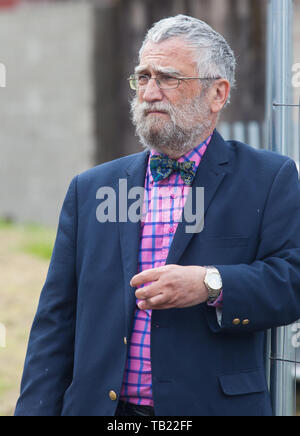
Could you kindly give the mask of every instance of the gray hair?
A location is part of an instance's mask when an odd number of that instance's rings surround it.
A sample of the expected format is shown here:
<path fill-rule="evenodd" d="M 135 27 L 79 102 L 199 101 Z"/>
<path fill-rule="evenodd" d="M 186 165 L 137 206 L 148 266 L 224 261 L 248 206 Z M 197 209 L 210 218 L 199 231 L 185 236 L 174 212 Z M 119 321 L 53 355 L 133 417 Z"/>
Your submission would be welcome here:
<path fill-rule="evenodd" d="M 185 40 L 195 51 L 196 56 L 195 60 L 198 66 L 198 71 L 200 76 L 209 77 L 221 77 L 228 80 L 233 89 L 235 85 L 235 78 L 236 62 L 235 55 L 224 37 L 211 28 L 208 24 L 198 19 L 184 15 L 176 15 L 178 16 L 163 19 L 155 24 L 147 33 L 140 51 L 140 59 L 145 46 L 149 42 L 158 43 L 170 38 L 179 37 Z M 230 95 L 227 102 L 229 102 Z"/>

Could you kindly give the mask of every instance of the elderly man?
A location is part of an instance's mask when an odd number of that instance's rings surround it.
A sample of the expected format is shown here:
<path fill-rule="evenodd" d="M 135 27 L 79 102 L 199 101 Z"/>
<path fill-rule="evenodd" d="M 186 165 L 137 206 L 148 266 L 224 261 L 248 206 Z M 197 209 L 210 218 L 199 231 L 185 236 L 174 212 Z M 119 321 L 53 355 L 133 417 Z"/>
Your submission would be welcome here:
<path fill-rule="evenodd" d="M 295 164 L 289 159 L 273 153 L 255 150 L 244 144 L 233 141 L 225 142 L 216 130 L 219 114 L 228 102 L 235 75 L 235 57 L 224 38 L 200 20 L 181 15 L 159 21 L 148 33 L 140 53 L 140 61 L 129 81 L 136 92 L 132 101 L 132 117 L 138 135 L 146 151 L 101 165 L 78 176 L 72 181 L 62 209 L 57 238 L 49 271 L 32 328 L 16 415 L 90 415 L 127 416 L 272 415 L 264 367 L 265 331 L 270 328 L 291 323 L 300 318 L 300 189 Z M 133 214 L 123 214 L 133 207 L 131 189 L 144 188 L 141 219 L 129 219 Z M 201 225 L 188 232 L 189 221 L 184 213 L 186 204 L 192 209 L 195 220 L 204 216 Z M 103 215 L 103 209 L 110 209 L 112 198 L 116 202 L 112 210 L 118 210 L 117 218 L 112 214 Z M 197 191 L 204 188 L 204 202 L 197 202 Z"/>

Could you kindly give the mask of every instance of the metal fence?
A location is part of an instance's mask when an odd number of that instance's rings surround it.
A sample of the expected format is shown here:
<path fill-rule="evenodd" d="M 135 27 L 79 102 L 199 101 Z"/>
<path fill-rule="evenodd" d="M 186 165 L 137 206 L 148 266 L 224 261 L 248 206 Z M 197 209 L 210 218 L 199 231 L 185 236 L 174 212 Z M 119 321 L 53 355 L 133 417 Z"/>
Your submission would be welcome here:
<path fill-rule="evenodd" d="M 227 140 L 231 139 L 243 142 L 248 144 L 257 149 L 265 148 L 266 140 L 266 128 L 265 124 L 257 121 L 246 122 L 239 121 L 231 124 L 226 122 L 220 122 L 218 129 L 222 136 Z"/>
<path fill-rule="evenodd" d="M 218 130 L 225 140 L 234 140 L 249 144 L 251 146 L 257 149 L 268 149 L 267 126 L 267 122 L 250 121 L 246 122 L 238 121 L 234 123 L 220 122 L 218 126 Z M 293 158 L 299 170 L 299 157 L 298 153 L 300 141 L 300 123 L 296 121 L 293 124 L 293 144 L 291 144 L 289 156 Z"/>

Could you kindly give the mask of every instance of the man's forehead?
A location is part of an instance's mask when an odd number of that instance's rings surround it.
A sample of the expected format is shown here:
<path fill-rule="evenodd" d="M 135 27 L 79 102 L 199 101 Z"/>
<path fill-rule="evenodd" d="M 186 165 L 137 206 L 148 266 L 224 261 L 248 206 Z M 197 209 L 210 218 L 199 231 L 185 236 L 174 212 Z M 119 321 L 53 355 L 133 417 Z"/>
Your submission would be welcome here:
<path fill-rule="evenodd" d="M 187 67 L 194 67 L 196 64 L 193 49 L 188 46 L 186 42 L 179 38 L 173 38 L 158 43 L 150 42 L 147 43 L 141 55 L 139 67 L 137 67 L 140 73 L 140 69 L 145 70 L 152 70 L 155 72 L 161 72 L 179 74 L 184 72 Z"/>
<path fill-rule="evenodd" d="M 160 73 L 174 75 L 178 75 L 182 74 L 181 70 L 177 68 L 170 66 L 157 65 L 152 63 L 144 63 L 146 64 L 141 64 L 135 68 L 135 73 L 140 74 L 138 73 L 149 72 Z"/>

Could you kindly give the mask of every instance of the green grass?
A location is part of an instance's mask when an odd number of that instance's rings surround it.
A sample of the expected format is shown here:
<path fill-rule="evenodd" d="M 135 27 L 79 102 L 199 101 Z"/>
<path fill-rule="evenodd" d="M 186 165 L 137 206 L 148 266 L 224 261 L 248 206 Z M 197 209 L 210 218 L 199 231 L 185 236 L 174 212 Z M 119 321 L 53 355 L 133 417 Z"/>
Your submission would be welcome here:
<path fill-rule="evenodd" d="M 0 218 L 0 230 L 4 229 L 2 230 L 8 229 L 13 227 L 14 225 L 11 221 L 6 219 Z"/>
<path fill-rule="evenodd" d="M 28 224 L 24 226 L 24 231 L 25 241 L 22 247 L 23 251 L 28 254 L 35 256 L 41 259 L 47 260 L 51 259 L 54 243 L 55 233 L 52 229 L 45 228 L 45 227 L 33 224 Z"/>
<path fill-rule="evenodd" d="M 0 416 L 12 416 L 19 393 L 21 378 L 29 333 L 36 310 L 41 290 L 45 281 L 56 234 L 55 228 L 28 223 L 24 224 L 16 223 L 0 218 L 0 295 L 1 299 L 0 310 L 0 321 L 7 327 L 7 348 L 0 348 Z"/>
<path fill-rule="evenodd" d="M 2 378 L 0 378 L 0 396 L 2 396 L 6 394 L 12 387 L 12 383 L 10 383 L 6 380 Z"/>
<path fill-rule="evenodd" d="M 45 260 L 50 260 L 52 253 L 54 244 L 55 236 L 55 230 L 51 228 L 44 226 L 32 223 L 18 224 L 20 223 L 14 223 L 8 220 L 2 219 L 0 217 L 0 230 L 10 232 L 18 233 L 20 237 L 20 241 L 17 247 L 15 247 L 16 250 L 36 257 Z"/>
<path fill-rule="evenodd" d="M 53 247 L 51 244 L 47 244 L 43 242 L 37 242 L 33 243 L 27 244 L 23 247 L 24 252 L 25 252 L 34 256 L 41 258 L 41 259 L 50 260 L 52 255 Z"/>

